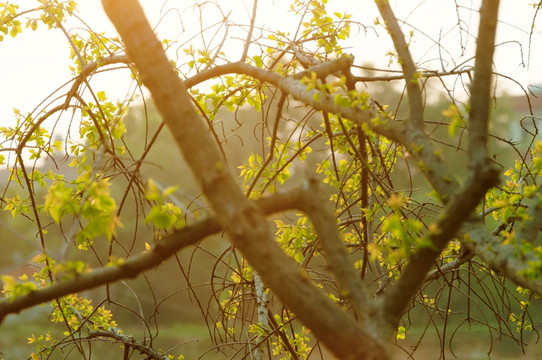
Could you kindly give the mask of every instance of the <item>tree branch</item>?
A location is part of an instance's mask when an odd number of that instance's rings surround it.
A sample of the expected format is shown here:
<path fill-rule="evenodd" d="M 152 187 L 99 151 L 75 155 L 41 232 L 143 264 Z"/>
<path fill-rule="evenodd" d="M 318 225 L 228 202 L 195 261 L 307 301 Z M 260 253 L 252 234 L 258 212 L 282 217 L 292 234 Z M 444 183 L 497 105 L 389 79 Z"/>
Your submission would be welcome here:
<path fill-rule="evenodd" d="M 308 187 L 303 190 L 302 195 L 303 200 L 300 204 L 300 210 L 304 211 L 309 217 L 316 232 L 330 268 L 337 278 L 342 296 L 347 299 L 352 307 L 357 318 L 361 324 L 366 325 L 370 320 L 368 315 L 373 311 L 369 311 L 374 305 L 365 290 L 359 274 L 354 269 L 354 265 L 350 257 L 338 231 L 336 217 L 331 208 L 330 204 L 323 191 L 319 188 L 317 179 L 311 178 L 308 183 Z"/>
<path fill-rule="evenodd" d="M 515 234 L 515 240 L 520 243 L 524 242 L 534 243 L 541 228 L 542 224 L 542 185 L 539 185 L 536 191 L 532 196 L 532 198 L 528 206 L 527 214 L 527 218 L 520 224 Z"/>
<path fill-rule="evenodd" d="M 451 261 L 437 268 L 428 273 L 423 282 L 428 282 L 432 280 L 436 279 L 442 275 L 440 274 L 445 274 L 449 272 L 453 272 L 460 268 L 463 264 L 471 260 L 475 255 L 469 252 L 470 251 L 466 251 L 458 257 Z"/>
<path fill-rule="evenodd" d="M 253 66 L 249 64 L 238 62 L 221 65 L 200 73 L 190 78 L 185 80 L 185 86 L 189 88 L 199 83 L 217 76 L 233 73 L 248 75 L 262 82 L 266 82 L 276 86 L 286 93 L 305 104 L 321 111 L 332 113 L 353 121 L 359 124 L 367 124 L 371 130 L 384 136 L 392 140 L 400 142 L 401 138 L 398 135 L 398 131 L 403 127 L 402 124 L 390 118 L 381 119 L 374 121 L 377 114 L 370 110 L 366 110 L 359 107 L 343 107 L 335 103 L 334 97 L 315 89 L 307 91 L 307 86 L 303 84 L 298 80 L 305 76 L 310 76 L 314 72 L 317 78 L 320 78 L 349 68 L 352 63 L 353 59 L 350 55 L 345 55 L 334 60 L 324 63 L 316 65 L 307 70 L 297 74 L 294 78 L 288 77 L 284 77 L 274 72 Z"/>
<path fill-rule="evenodd" d="M 399 75 L 385 76 L 354 76 L 353 79 L 356 82 L 388 82 L 396 80 L 403 80 L 407 77 L 403 74 Z M 419 78 L 430 78 L 434 77 L 441 78 L 446 76 L 455 75 L 467 74 L 472 72 L 471 68 L 460 70 L 455 70 L 443 72 L 435 71 L 427 71 L 419 72 Z"/>
<path fill-rule="evenodd" d="M 71 98 L 75 93 L 78 89 L 82 82 L 85 81 L 88 76 L 98 68 L 109 65 L 121 63 L 128 64 L 132 63 L 127 55 L 113 55 L 108 57 L 103 58 L 98 61 L 91 62 L 87 64 L 82 65 L 81 71 L 75 80 L 71 88 L 65 101 L 65 105 L 67 106 Z"/>
<path fill-rule="evenodd" d="M 423 104 L 420 87 L 417 78 L 418 76 L 415 65 L 409 50 L 403 33 L 392 10 L 388 0 L 377 0 L 376 4 L 383 19 L 387 29 L 396 49 L 406 82 L 406 87 L 408 96 L 409 110 L 409 121 L 414 127 L 423 128 Z"/>
<path fill-rule="evenodd" d="M 25 309 L 69 294 L 91 289 L 106 284 L 113 283 L 122 279 L 133 278 L 146 271 L 154 268 L 183 248 L 195 243 L 206 237 L 219 232 L 221 228 L 215 217 L 210 217 L 175 231 L 159 241 L 150 251 L 133 256 L 125 260 L 122 264 L 100 268 L 87 273 L 78 274 L 73 278 L 55 283 L 24 296 L 9 298 L 0 301 L 0 324 L 6 315 L 19 312 Z M 298 190 L 285 193 L 278 193 L 255 201 L 256 206 L 260 207 L 266 214 L 298 208 L 302 199 Z"/>
<path fill-rule="evenodd" d="M 247 56 L 250 43 L 252 42 L 252 36 L 254 28 L 256 16 L 257 12 L 258 0 L 253 0 L 253 9 L 249 30 L 246 38 L 242 55 L 240 61 L 244 62 Z"/>
<path fill-rule="evenodd" d="M 399 143 L 403 144 L 414 157 L 416 159 L 418 167 L 426 177 L 432 186 L 441 196 L 441 200 L 444 204 L 448 201 L 447 197 L 456 192 L 458 187 L 454 180 L 448 177 L 449 173 L 443 161 L 436 153 L 431 141 L 424 130 L 424 110 L 421 92 L 418 81 L 419 75 L 409 50 L 404 35 L 392 10 L 388 0 L 378 0 L 375 1 L 381 15 L 384 20 L 387 29 L 396 49 L 403 72 L 408 96 L 409 113 L 407 122 L 400 129 Z"/>
<path fill-rule="evenodd" d="M 130 347 L 137 351 L 143 355 L 147 355 L 145 359 L 164 360 L 172 359 L 159 351 L 155 350 L 150 346 L 146 344 L 136 340 L 132 337 L 112 330 L 95 330 L 89 331 L 89 335 L 82 339 L 86 340 L 96 338 L 108 338 L 113 340 L 118 343 L 123 344 L 124 348 Z"/>
<path fill-rule="evenodd" d="M 471 107 L 469 117 L 469 149 L 470 165 L 471 169 L 476 169 L 485 165 L 488 161 L 487 144 L 490 107 L 490 100 L 492 76 L 493 72 L 492 67 L 497 20 L 499 4 L 499 0 L 483 0 L 480 10 L 480 21 L 477 41 L 476 46 L 474 76 L 471 88 Z"/>
<path fill-rule="evenodd" d="M 463 235 L 460 239 L 462 244 L 470 251 L 479 257 L 494 271 L 504 274 L 511 280 L 517 284 L 542 296 L 542 275 L 540 269 L 532 268 L 530 264 L 535 265 L 540 263 L 540 257 L 533 252 L 523 253 L 519 254 L 510 244 L 503 244 L 503 240 L 493 235 L 484 225 L 479 219 L 472 221 L 468 221 L 463 224 L 461 231 Z"/>
<path fill-rule="evenodd" d="M 456 194 L 446 207 L 445 211 L 438 221 L 435 227 L 430 227 L 421 244 L 415 253 L 410 256 L 407 266 L 401 275 L 396 285 L 390 288 L 384 297 L 383 314 L 388 323 L 396 327 L 404 311 L 414 296 L 415 292 L 424 280 L 429 270 L 448 242 L 453 238 L 457 231 L 474 210 L 488 189 L 498 184 L 499 172 L 491 166 L 487 166 L 480 170 L 479 176 L 466 183 L 458 194 Z"/>

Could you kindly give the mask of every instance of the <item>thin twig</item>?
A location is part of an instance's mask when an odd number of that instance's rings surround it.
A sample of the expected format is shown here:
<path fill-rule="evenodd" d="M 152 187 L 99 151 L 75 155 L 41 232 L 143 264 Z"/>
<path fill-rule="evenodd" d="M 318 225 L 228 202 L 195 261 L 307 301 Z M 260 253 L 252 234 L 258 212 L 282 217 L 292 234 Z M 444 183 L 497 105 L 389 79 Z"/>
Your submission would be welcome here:
<path fill-rule="evenodd" d="M 257 10 L 258 0 L 254 0 L 253 3 L 253 10 L 251 18 L 251 21 L 248 33 L 246 38 L 242 55 L 240 61 L 244 62 L 247 56 L 249 47 L 252 41 L 252 35 L 253 33 L 256 16 Z"/>

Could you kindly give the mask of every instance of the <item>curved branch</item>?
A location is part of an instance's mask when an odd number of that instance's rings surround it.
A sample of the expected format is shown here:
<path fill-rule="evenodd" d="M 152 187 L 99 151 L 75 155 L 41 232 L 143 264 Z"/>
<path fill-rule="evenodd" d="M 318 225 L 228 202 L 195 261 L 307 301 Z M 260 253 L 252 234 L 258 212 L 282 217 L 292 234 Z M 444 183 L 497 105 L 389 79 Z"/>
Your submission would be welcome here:
<path fill-rule="evenodd" d="M 137 341 L 132 337 L 112 330 L 94 330 L 90 331 L 88 336 L 83 339 L 102 338 L 108 338 L 112 339 L 116 342 L 121 343 L 126 348 L 132 348 L 137 351 L 141 354 L 147 356 L 146 359 L 165 360 L 171 359 L 171 358 L 154 349 L 150 346 L 141 342 Z"/>
<path fill-rule="evenodd" d="M 79 88 L 79 87 L 86 79 L 90 74 L 94 72 L 97 68 L 113 64 L 123 63 L 126 64 L 130 64 L 131 62 L 130 58 L 126 55 L 113 55 L 84 65 L 69 91 L 64 104 L 67 106 L 72 98 Z"/>
<path fill-rule="evenodd" d="M 267 81 L 266 73 L 275 75 L 269 82 L 277 86 L 279 79 L 283 78 L 283 77 L 269 70 L 263 69 L 239 61 L 236 62 L 219 65 L 201 72 L 191 77 L 184 80 L 186 87 L 190 88 L 204 81 L 223 75 L 233 73 L 245 74 L 244 69 L 251 69 L 250 71 L 257 75 L 253 76 L 261 81 Z M 353 57 L 349 55 L 345 55 L 333 60 L 313 66 L 306 70 L 298 73 L 293 77 L 298 80 L 304 77 L 310 77 L 313 71 L 318 79 L 334 73 L 347 69 L 349 69 L 353 62 Z"/>
<path fill-rule="evenodd" d="M 260 170 L 257 172 L 247 190 L 246 193 L 247 198 L 250 198 L 251 193 L 263 172 L 272 160 L 275 153 L 275 147 L 278 136 L 278 129 L 281 118 L 283 114 L 283 108 L 286 97 L 285 93 L 281 93 L 277 106 L 277 110 L 274 121 L 271 139 L 271 142 L 269 146 L 269 152 L 267 157 L 260 167 Z"/>
<path fill-rule="evenodd" d="M 16 154 L 20 154 L 22 150 L 32 135 L 41 125 L 47 119 L 58 111 L 62 111 L 67 109 L 71 100 L 75 95 L 77 91 L 86 78 L 98 68 L 107 65 L 121 63 L 129 64 L 131 61 L 127 55 L 112 55 L 114 56 L 107 57 L 100 60 L 89 63 L 82 67 L 82 69 L 78 76 L 76 77 L 74 82 L 67 94 L 64 104 L 55 107 L 39 118 L 27 132 L 24 138 L 19 143 L 16 150 Z"/>
<path fill-rule="evenodd" d="M 262 82 L 266 82 L 276 86 L 297 100 L 318 110 L 335 114 L 360 124 L 367 124 L 371 130 L 395 141 L 402 143 L 399 132 L 403 127 L 401 123 L 389 118 L 375 120 L 377 114 L 370 110 L 363 109 L 359 107 L 343 107 L 335 103 L 334 97 L 315 89 L 307 91 L 307 86 L 298 81 L 305 76 L 311 77 L 311 73 L 315 73 L 318 79 L 334 73 L 347 69 L 351 66 L 353 59 L 350 55 L 345 55 L 337 59 L 314 66 L 307 70 L 297 74 L 293 77 L 284 77 L 274 72 L 244 63 L 239 62 L 224 64 L 200 73 L 184 81 L 185 86 L 189 88 L 199 83 L 217 76 L 233 73 L 248 75 Z"/>

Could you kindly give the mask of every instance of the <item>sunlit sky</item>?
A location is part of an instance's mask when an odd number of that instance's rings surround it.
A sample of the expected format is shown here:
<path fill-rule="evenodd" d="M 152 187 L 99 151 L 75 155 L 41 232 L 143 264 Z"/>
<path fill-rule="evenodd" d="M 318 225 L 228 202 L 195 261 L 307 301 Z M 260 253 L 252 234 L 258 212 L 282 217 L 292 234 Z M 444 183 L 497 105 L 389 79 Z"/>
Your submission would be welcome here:
<path fill-rule="evenodd" d="M 46 31 L 42 25 L 35 33 L 28 28 L 15 38 L 6 36 L 0 46 L 0 126 L 12 122 L 12 108 L 18 108 L 23 113 L 31 112 L 42 100 L 57 88 L 72 78 L 68 69 L 70 49 L 61 30 Z M 495 58 L 495 65 L 498 72 L 514 78 L 524 87 L 542 83 L 542 33 L 542 18 L 536 20 L 536 27 L 531 42 L 533 46 L 529 52 L 529 33 L 534 12 L 533 7 L 528 5 L 534 0 L 502 0 L 500 9 L 501 21 L 498 28 L 498 46 Z M 437 49 L 428 38 L 438 39 L 441 33 L 442 42 L 452 55 L 461 53 L 456 31 L 448 32 L 457 24 L 456 9 L 453 1 L 420 0 L 416 1 L 397 0 L 392 2 L 398 17 L 420 30 L 410 47 L 416 61 L 423 66 L 442 71 L 440 62 L 430 62 L 438 57 Z M 384 36 L 377 37 L 373 30 L 366 32 L 353 31 L 348 51 L 355 55 L 357 64 L 372 64 L 382 68 L 387 67 L 389 58 L 385 54 L 392 49 L 391 43 L 383 33 L 381 28 L 376 28 L 377 32 Z M 178 7 L 181 12 L 169 12 L 156 29 L 160 36 L 183 42 L 198 31 L 199 27 L 194 22 L 194 14 L 185 10 L 191 2 L 186 0 L 168 0 L 164 8 Z M 290 0 L 259 0 L 257 25 L 284 31 L 295 31 L 296 24 L 287 10 Z M 99 0 L 81 0 L 79 6 L 79 16 L 96 31 L 114 35 L 115 31 L 104 13 Z M 365 25 L 372 25 L 377 15 L 376 8 L 373 1 L 329 0 L 329 11 L 347 12 L 360 17 Z M 108 72 L 107 76 L 97 77 L 92 81 L 95 88 L 104 88 L 110 97 L 124 98 L 129 86 L 129 79 L 125 74 Z M 249 24 L 253 4 L 250 0 L 217 1 L 232 11 L 230 17 L 235 23 Z M 162 0 L 146 0 L 142 2 L 152 25 L 157 24 L 163 12 Z M 472 32 L 477 32 L 477 14 L 464 9 L 458 9 L 462 19 Z M 233 28 L 226 49 L 232 52 L 239 52 L 242 46 L 243 31 L 236 34 Z M 499 80 L 499 86 L 508 92 L 518 94 L 522 90 L 509 81 Z M 463 33 L 464 39 L 472 51 L 475 40 L 472 36 Z M 458 1 L 467 7 L 479 8 L 479 1 Z M 70 32 L 81 26 L 80 22 L 70 21 L 66 26 Z M 217 13 L 211 9 L 205 15 L 211 24 Z M 27 0 L 13 1 L 28 6 L 34 2 Z"/>

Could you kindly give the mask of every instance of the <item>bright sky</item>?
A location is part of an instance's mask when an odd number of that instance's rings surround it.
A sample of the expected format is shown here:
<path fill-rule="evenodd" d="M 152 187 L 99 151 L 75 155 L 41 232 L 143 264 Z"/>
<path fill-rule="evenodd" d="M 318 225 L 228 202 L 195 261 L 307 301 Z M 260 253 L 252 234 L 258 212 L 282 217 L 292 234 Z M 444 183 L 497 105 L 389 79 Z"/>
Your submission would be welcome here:
<path fill-rule="evenodd" d="M 23 113 L 30 112 L 48 95 L 71 78 L 68 68 L 69 47 L 61 30 L 50 31 L 40 30 L 34 32 L 27 29 L 14 39 L 7 35 L 0 44 L 0 126 L 12 122 L 12 108 L 18 108 Z M 542 48 L 542 19 L 537 19 L 535 31 L 531 40 L 533 47 L 529 53 L 529 32 L 534 11 L 529 4 L 534 0 L 501 0 L 501 22 L 498 28 L 498 43 L 502 43 L 497 50 L 495 59 L 496 69 L 501 73 L 512 77 L 524 86 L 542 83 Z M 411 46 L 416 62 L 440 71 L 440 62 L 427 62 L 438 58 L 437 46 L 430 47 L 432 43 L 423 33 L 437 40 L 441 34 L 443 46 L 454 56 L 461 54 L 457 31 L 446 33 L 457 24 L 455 1 L 439 1 L 429 0 L 407 1 L 396 0 L 392 2 L 398 17 L 417 27 L 421 32 L 417 34 Z M 391 43 L 386 36 L 376 37 L 370 29 L 367 33 L 354 31 L 351 51 L 356 57 L 356 63 L 373 64 L 384 68 L 388 63 L 388 57 L 384 54 L 391 49 Z M 259 0 L 257 25 L 287 31 L 295 31 L 286 10 L 291 2 L 287 0 Z M 158 28 L 159 35 L 181 41 L 200 30 L 193 24 L 194 14 L 187 12 L 169 12 Z M 79 8 L 81 17 L 95 30 L 113 34 L 114 30 L 104 13 L 99 0 L 80 0 Z M 335 11 L 361 14 L 364 24 L 372 25 L 377 13 L 373 0 L 352 2 L 348 0 L 329 0 L 328 6 L 331 13 Z M 93 81 L 95 88 L 104 87 L 109 97 L 125 97 L 129 82 L 125 75 L 108 72 L 107 76 L 96 77 Z M 230 18 L 238 23 L 248 24 L 252 7 L 251 0 L 227 0 L 219 3 L 232 9 Z M 152 24 L 156 24 L 160 16 L 162 1 L 152 0 L 142 0 Z M 477 15 L 465 9 L 458 9 L 462 19 L 472 32 L 476 32 Z M 182 10 L 191 2 L 184 0 L 168 0 L 165 6 L 169 8 L 177 6 Z M 240 52 L 241 40 L 232 38 L 224 49 Z M 507 81 L 499 80 L 499 84 L 509 92 L 520 93 L 520 88 Z M 463 39 L 471 49 L 476 39 L 463 32 Z M 217 12 L 208 7 L 205 15 L 211 24 Z M 472 8 L 478 8 L 479 0 L 458 1 Z M 74 31 L 73 27 L 82 25 L 74 22 L 67 25 L 69 31 Z M 183 20 L 184 32 L 179 24 L 179 13 Z M 15 2 L 28 6 L 29 0 Z M 452 64 L 444 64 L 446 69 L 450 69 Z M 242 38 L 244 33 L 238 33 L 238 38 Z M 382 29 L 378 27 L 377 32 L 382 33 Z M 229 34 L 235 34 L 234 28 Z"/>

